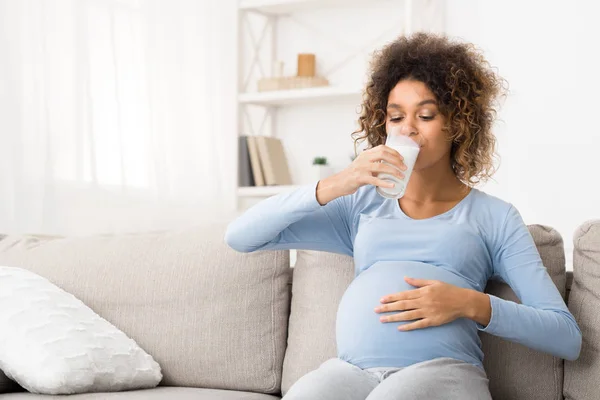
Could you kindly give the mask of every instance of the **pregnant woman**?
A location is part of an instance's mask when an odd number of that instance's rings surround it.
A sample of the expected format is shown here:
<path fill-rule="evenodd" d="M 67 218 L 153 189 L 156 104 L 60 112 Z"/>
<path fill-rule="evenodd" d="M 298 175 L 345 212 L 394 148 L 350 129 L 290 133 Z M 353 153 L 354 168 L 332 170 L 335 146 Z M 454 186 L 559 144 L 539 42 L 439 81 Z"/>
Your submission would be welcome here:
<path fill-rule="evenodd" d="M 472 187 L 492 174 L 495 138 L 491 132 L 497 99 L 502 93 L 503 83 L 474 46 L 435 35 L 421 33 L 397 39 L 375 54 L 355 140 L 367 139 L 369 146 L 344 171 L 318 182 L 262 201 L 230 224 L 225 239 L 232 248 L 244 252 L 272 249 L 314 249 L 354 256 L 356 276 L 345 292 L 338 309 L 336 325 L 337 355 L 298 380 L 285 396 L 286 400 L 334 400 L 491 399 L 478 332 L 483 331 L 571 361 L 579 356 L 582 333 L 544 267 L 527 228 L 514 206 Z M 418 138 L 421 148 L 404 196 L 398 200 L 384 198 L 376 192 L 376 187 L 389 188 L 389 183 L 376 177 L 383 172 L 402 178 L 405 167 L 401 154 L 384 144 L 388 130 L 400 127 L 407 136 Z M 499 279 L 509 284 L 523 303 L 518 304 L 483 293 L 488 279 Z"/>

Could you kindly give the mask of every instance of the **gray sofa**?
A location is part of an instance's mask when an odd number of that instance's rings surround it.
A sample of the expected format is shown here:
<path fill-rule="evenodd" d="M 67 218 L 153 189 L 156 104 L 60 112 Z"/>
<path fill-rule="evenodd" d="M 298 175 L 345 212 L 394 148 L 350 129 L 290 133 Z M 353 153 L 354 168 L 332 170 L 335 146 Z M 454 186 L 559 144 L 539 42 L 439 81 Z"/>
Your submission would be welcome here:
<path fill-rule="evenodd" d="M 353 278 L 352 258 L 323 252 L 299 251 L 295 268 L 289 268 L 289 251 L 275 251 L 240 254 L 228 248 L 223 241 L 226 223 L 191 230 L 125 235 L 72 238 L 55 238 L 27 236 L 7 236 L 0 239 L 0 265 L 21 266 L 40 274 L 76 296 L 139 343 L 161 365 L 164 377 L 159 388 L 139 391 L 74 395 L 73 400 L 167 399 L 256 400 L 279 399 L 298 378 L 335 354 L 335 313 L 342 294 Z M 564 295 L 583 332 L 583 350 L 578 361 L 567 362 L 482 333 L 485 362 L 494 399 L 529 400 L 569 399 L 578 400 L 600 399 L 600 354 L 600 221 L 591 221 L 582 225 L 576 233 L 572 285 L 568 291 L 562 238 L 555 230 L 537 224 L 529 227 L 553 281 Z M 2 400 L 48 399 L 52 397 L 25 393 L 0 374 L 0 391 Z M 502 283 L 490 282 L 486 290 L 502 297 L 517 301 L 513 291 Z"/>

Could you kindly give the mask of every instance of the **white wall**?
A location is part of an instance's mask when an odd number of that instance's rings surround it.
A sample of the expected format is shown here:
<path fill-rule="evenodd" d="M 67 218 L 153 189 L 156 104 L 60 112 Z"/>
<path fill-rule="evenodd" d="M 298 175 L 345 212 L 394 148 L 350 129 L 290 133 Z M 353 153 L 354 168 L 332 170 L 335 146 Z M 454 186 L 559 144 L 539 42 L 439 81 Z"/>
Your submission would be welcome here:
<path fill-rule="evenodd" d="M 501 165 L 494 182 L 490 182 L 483 189 L 515 204 L 527 222 L 554 226 L 564 237 L 569 267 L 573 232 L 585 219 L 600 218 L 600 161 L 598 154 L 600 147 L 600 128 L 598 119 L 600 104 L 600 82 L 598 75 L 600 24 L 597 19 L 600 14 L 600 4 L 595 1 L 526 1 L 508 0 L 502 1 L 448 0 L 446 32 L 472 42 L 483 48 L 490 62 L 509 83 L 511 92 L 499 114 L 501 122 L 497 124 Z"/>

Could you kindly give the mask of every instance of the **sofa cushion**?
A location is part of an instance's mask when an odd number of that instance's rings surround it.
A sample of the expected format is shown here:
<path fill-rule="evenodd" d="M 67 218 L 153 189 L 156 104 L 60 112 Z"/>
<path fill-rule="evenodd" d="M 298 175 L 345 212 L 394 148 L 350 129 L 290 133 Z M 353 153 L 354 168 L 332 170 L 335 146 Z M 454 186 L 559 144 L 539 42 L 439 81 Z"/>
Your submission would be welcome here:
<path fill-rule="evenodd" d="M 335 321 L 338 305 L 345 290 L 352 280 L 354 275 L 353 261 L 351 257 L 329 253 L 299 250 L 294 270 L 288 344 L 284 361 L 282 391 L 284 395 L 294 382 L 329 358 L 336 356 L 335 332 Z M 531 400 L 538 399 L 559 399 L 562 392 L 563 367 L 562 360 L 486 334 L 481 334 L 482 344 L 485 354 L 485 367 L 490 380 L 490 389 L 495 399 Z M 565 288 L 565 261 L 561 236 L 555 230 L 539 225 L 533 225 L 529 227 L 545 266 L 563 296 Z M 513 291 L 504 283 L 494 282 L 488 286 L 489 291 L 503 298 L 517 300 Z"/>
<path fill-rule="evenodd" d="M 335 324 L 337 311 L 341 297 L 352 280 L 354 275 L 354 266 L 352 257 L 337 254 L 317 251 L 298 250 L 296 262 L 293 271 L 292 297 L 287 348 L 284 360 L 282 382 L 282 393 L 285 395 L 290 387 L 303 375 L 315 369 L 323 362 L 328 359 L 336 356 Z"/>
<path fill-rule="evenodd" d="M 565 399 L 572 400 L 584 400 L 598 398 L 598 379 L 600 375 L 600 226 L 600 220 L 584 222 L 576 231 L 574 235 L 573 281 L 568 302 L 569 308 L 579 325 L 583 336 L 581 353 L 579 358 L 574 361 L 565 361 L 565 384 L 564 391 Z"/>
<path fill-rule="evenodd" d="M 224 390 L 203 389 L 197 388 L 169 387 L 160 387 L 153 389 L 111 393 L 97 393 L 73 395 L 69 396 L 67 400 L 175 400 L 278 400 L 280 397 L 265 394 Z M 2 396 L 2 400 L 55 400 L 64 399 L 64 396 L 39 395 L 24 392 L 20 393 L 14 393 Z"/>
<path fill-rule="evenodd" d="M 21 266 L 45 277 L 58 286 L 71 293 L 134 340 L 161 365 L 164 378 L 162 384 L 168 386 L 186 386 L 270 393 L 278 393 L 280 389 L 281 371 L 286 343 L 289 302 L 289 255 L 286 251 L 260 252 L 252 254 L 239 254 L 224 244 L 225 223 L 192 230 L 123 235 L 48 239 L 9 236 L 0 241 L 0 265 Z"/>

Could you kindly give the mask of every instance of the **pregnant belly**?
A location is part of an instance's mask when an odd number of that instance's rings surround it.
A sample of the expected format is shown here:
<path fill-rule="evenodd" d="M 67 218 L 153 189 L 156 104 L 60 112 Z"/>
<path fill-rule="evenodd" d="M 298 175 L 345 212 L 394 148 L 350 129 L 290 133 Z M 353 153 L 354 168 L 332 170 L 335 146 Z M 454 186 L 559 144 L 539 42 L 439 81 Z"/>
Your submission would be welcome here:
<path fill-rule="evenodd" d="M 472 288 L 468 281 L 442 268 L 419 262 L 405 262 L 388 261 L 375 263 L 353 280 L 342 297 L 337 313 L 336 330 L 338 357 L 362 368 L 381 367 L 404 367 L 419 362 L 441 357 L 449 357 L 480 365 L 483 356 L 475 322 L 464 318 L 458 319 L 448 324 L 405 332 L 398 331 L 397 327 L 408 322 L 399 322 L 383 323 L 378 320 L 382 314 L 375 313 L 374 308 L 382 303 L 378 302 L 381 296 L 416 289 L 404 281 L 404 276 L 416 278 L 437 280 L 465 288 Z M 385 314 L 399 313 L 396 311 Z"/>

